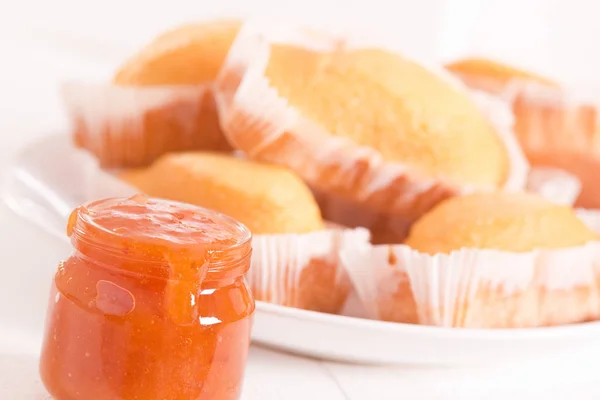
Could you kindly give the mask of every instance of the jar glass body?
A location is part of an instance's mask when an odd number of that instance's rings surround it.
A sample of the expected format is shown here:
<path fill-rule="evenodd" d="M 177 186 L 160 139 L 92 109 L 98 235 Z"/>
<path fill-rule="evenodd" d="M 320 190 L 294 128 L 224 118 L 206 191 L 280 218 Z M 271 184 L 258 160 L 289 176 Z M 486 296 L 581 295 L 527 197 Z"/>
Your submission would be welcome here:
<path fill-rule="evenodd" d="M 78 244 L 73 255 L 59 266 L 52 286 L 40 366 L 42 381 L 56 400 L 102 399 L 111 400 L 188 400 L 234 400 L 239 398 L 249 345 L 254 303 L 243 276 L 249 266 L 250 256 L 238 263 L 238 272 L 208 277 L 199 274 L 197 280 L 176 281 L 168 272 L 170 266 L 128 258 L 122 254 L 107 255 L 101 247 Z M 187 319 L 172 318 L 184 314 Z M 175 290 L 178 294 L 174 301 L 172 294 Z"/>

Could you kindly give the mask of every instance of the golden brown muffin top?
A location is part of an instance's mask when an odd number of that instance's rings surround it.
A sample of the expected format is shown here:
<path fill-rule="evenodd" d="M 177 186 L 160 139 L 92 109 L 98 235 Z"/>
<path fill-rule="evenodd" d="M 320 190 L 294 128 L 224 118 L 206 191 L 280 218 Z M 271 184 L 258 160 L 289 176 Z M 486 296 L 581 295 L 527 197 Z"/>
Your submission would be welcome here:
<path fill-rule="evenodd" d="M 185 202 L 213 209 L 228 215 L 243 223 L 255 234 L 282 233 L 302 233 L 324 229 L 320 211 L 310 190 L 299 177 L 286 168 L 237 158 L 227 155 L 203 152 L 169 154 L 159 158 L 150 168 L 123 172 L 120 178 L 151 196 Z"/>
<path fill-rule="evenodd" d="M 266 74 L 272 85 L 278 89 L 279 93 L 306 116 L 319 123 L 332 134 L 349 138 L 358 144 L 374 148 L 380 152 L 385 160 L 404 163 L 427 176 L 446 178 L 460 184 L 491 185 L 499 186 L 504 183 L 509 172 L 509 162 L 506 150 L 494 128 L 466 93 L 420 65 L 397 55 L 379 49 L 367 49 L 324 54 L 301 48 L 280 45 L 273 46 Z"/>
<path fill-rule="evenodd" d="M 558 84 L 547 78 L 531 72 L 514 67 L 510 65 L 487 59 L 481 58 L 467 58 L 450 63 L 445 66 L 448 70 L 454 73 L 488 78 L 496 80 L 503 85 L 507 84 L 512 80 L 521 80 L 539 83 L 545 86 L 554 87 L 558 87 Z"/>
<path fill-rule="evenodd" d="M 417 250 L 431 254 L 446 253 L 463 248 L 490 249 L 517 252 L 524 252 L 536 249 L 569 247 L 581 245 L 589 241 L 598 240 L 598 235 L 587 227 L 576 215 L 571 207 L 556 204 L 536 195 L 525 193 L 492 192 L 475 194 L 448 199 L 439 204 L 414 224 L 405 243 Z"/>
<path fill-rule="evenodd" d="M 241 26 L 241 22 L 234 20 L 218 20 L 216 21 L 186 25 L 170 31 L 158 37 L 130 59 L 123 65 L 114 78 L 115 84 L 136 86 L 155 85 L 200 84 L 215 79 Z"/>

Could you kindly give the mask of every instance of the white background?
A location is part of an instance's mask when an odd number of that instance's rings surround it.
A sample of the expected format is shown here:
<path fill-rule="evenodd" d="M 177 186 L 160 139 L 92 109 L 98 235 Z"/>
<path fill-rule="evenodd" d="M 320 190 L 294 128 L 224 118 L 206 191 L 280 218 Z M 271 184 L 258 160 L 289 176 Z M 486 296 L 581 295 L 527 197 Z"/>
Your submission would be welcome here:
<path fill-rule="evenodd" d="M 88 1 L 82 0 L 0 0 L 0 169 L 6 164 L 17 149 L 37 136 L 62 129 L 65 123 L 55 89 L 61 80 L 76 77 L 99 79 L 109 76 L 122 58 L 153 35 L 177 23 L 216 16 L 255 16 L 325 25 L 329 27 L 364 31 L 376 38 L 394 42 L 413 55 L 434 59 L 448 59 L 464 54 L 479 54 L 495 56 L 559 77 L 577 87 L 596 87 L 599 83 L 600 60 L 598 49 L 600 4 L 594 0 L 344 0 L 305 0 L 294 2 L 259 0 L 220 0 L 216 1 L 176 0 L 163 1 L 121 0 Z M 516 366 L 499 372 L 467 370 L 429 370 L 410 368 L 371 368 L 318 362 L 254 347 L 248 369 L 245 400 L 342 399 L 354 400 L 412 398 L 418 399 L 517 398 L 600 399 L 600 379 L 595 377 L 598 366 L 595 359 L 576 355 L 563 365 Z M 45 398 L 36 379 L 35 344 L 41 332 L 42 321 L 35 317 L 42 305 L 29 303 L 25 289 L 45 291 L 51 271 L 60 255 L 54 249 L 52 239 L 41 234 L 14 216 L 2 205 L 0 209 L 0 251 L 4 269 L 0 278 L 9 283 L 0 294 L 0 331 L 24 333 L 5 339 L 15 355 L 0 357 L 0 400 L 40 400 Z M 15 300 L 31 312 L 24 316 L 15 312 Z"/>

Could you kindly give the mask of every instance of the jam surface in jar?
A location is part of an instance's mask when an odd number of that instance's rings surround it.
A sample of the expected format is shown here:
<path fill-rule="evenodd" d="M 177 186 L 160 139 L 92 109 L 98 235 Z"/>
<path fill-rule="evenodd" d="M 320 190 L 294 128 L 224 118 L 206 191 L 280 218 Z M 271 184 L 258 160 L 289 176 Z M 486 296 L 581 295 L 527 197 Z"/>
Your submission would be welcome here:
<path fill-rule="evenodd" d="M 41 378 L 54 400 L 234 400 L 239 398 L 249 344 L 254 302 L 243 277 L 250 265 L 251 233 L 240 223 L 214 211 L 170 201 L 147 198 L 141 195 L 129 198 L 100 200 L 77 208 L 70 217 L 67 231 L 74 248 L 73 255 L 58 266 L 50 299 L 40 366 Z"/>

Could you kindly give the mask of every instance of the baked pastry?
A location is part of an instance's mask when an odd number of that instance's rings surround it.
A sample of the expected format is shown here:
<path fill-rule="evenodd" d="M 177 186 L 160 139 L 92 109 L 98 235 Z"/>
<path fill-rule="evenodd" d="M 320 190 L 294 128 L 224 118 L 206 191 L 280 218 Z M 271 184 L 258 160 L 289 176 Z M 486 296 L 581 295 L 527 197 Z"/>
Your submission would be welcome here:
<path fill-rule="evenodd" d="M 292 172 L 285 168 L 238 158 L 231 155 L 203 152 L 169 154 L 160 158 L 148 168 L 139 170 L 127 171 L 120 174 L 120 178 L 150 196 L 189 203 L 222 212 L 245 224 L 255 234 L 304 233 L 321 230 L 325 228 L 319 209 L 308 187 Z"/>
<path fill-rule="evenodd" d="M 516 82 L 524 82 L 535 83 L 550 88 L 559 88 L 559 85 L 551 79 L 526 70 L 492 60 L 483 58 L 465 58 L 447 64 L 445 68 L 456 75 L 470 87 L 474 88 L 495 94 L 504 94 L 509 87 Z"/>
<path fill-rule="evenodd" d="M 355 49 L 334 47 L 326 50 L 298 42 L 263 41 L 260 35 L 242 29 L 217 82 L 224 133 L 233 145 L 253 158 L 287 166 L 297 172 L 315 191 L 325 218 L 345 225 L 370 227 L 376 242 L 397 242 L 402 240 L 410 223 L 439 201 L 463 191 L 466 187 L 499 188 L 511 181 L 517 186 L 524 184 L 525 170 L 514 167 L 511 155 L 498 128 L 487 118 L 467 92 L 459 84 L 399 55 L 376 48 Z"/>
<path fill-rule="evenodd" d="M 596 172 L 600 166 L 600 148 L 597 123 L 598 113 L 596 107 L 591 104 L 573 100 L 567 90 L 548 78 L 491 60 L 479 59 L 465 59 L 446 65 L 447 69 L 456 75 L 472 88 L 483 90 L 507 100 L 512 106 L 515 117 L 515 132 L 530 163 L 534 166 L 545 166 L 561 168 L 577 176 L 582 184 L 582 190 L 577 202 L 579 207 L 596 208 L 600 207 L 600 189 L 596 183 Z"/>
<path fill-rule="evenodd" d="M 392 321 L 475 328 L 510 328 L 555 325 L 592 320 L 600 317 L 600 298 L 598 292 L 599 275 L 595 267 L 600 259 L 600 245 L 598 234 L 589 228 L 571 207 L 550 202 L 536 195 L 524 193 L 492 192 L 455 197 L 442 202 L 426 214 L 413 225 L 405 245 L 376 247 L 369 250 L 368 255 L 374 262 L 368 272 L 372 277 L 376 295 L 368 295 L 365 288 L 360 289 L 378 318 Z M 360 286 L 359 274 L 351 274 Z M 350 271 L 356 270 L 357 266 L 349 265 Z M 345 257 L 358 260 L 360 257 Z"/>
<path fill-rule="evenodd" d="M 254 234 L 252 267 L 248 276 L 256 299 L 283 305 L 324 312 L 335 313 L 342 309 L 351 288 L 349 279 L 340 267 L 339 250 L 356 242 L 366 242 L 368 238 L 367 232 L 344 229 L 326 229 L 318 207 L 308 187 L 292 172 L 282 167 L 260 163 L 223 154 L 195 152 L 170 154 L 161 157 L 148 168 L 123 172 L 119 177 L 150 196 L 180 201 L 202 206 L 230 215 L 249 227 Z"/>
<path fill-rule="evenodd" d="M 113 81 L 116 85 L 131 86 L 178 85 L 200 84 L 214 81 L 241 26 L 241 22 L 237 20 L 217 20 L 213 21 L 184 25 L 160 35 L 125 63 L 116 74 Z"/>
<path fill-rule="evenodd" d="M 94 86 L 72 83 L 67 86 L 64 93 L 68 111 L 73 122 L 75 144 L 90 151 L 97 156 L 103 167 L 137 167 L 147 165 L 159 156 L 168 152 L 191 150 L 231 150 L 230 146 L 221 133 L 215 104 L 212 84 L 240 27 L 239 21 L 219 20 L 181 27 L 160 36 L 125 63 L 116 74 L 112 85 Z"/>

